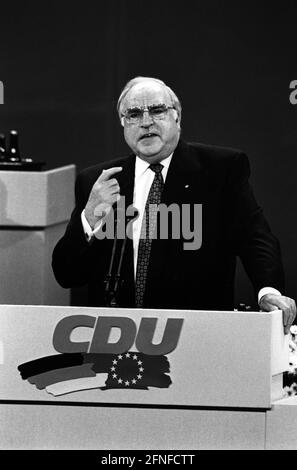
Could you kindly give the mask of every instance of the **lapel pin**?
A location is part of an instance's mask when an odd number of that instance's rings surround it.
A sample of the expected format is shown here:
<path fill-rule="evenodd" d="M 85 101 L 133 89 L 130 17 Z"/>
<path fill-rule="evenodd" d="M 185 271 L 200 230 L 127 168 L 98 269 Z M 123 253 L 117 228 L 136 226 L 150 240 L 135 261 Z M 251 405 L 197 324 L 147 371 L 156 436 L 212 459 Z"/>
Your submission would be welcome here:
<path fill-rule="evenodd" d="M 186 189 L 190 187 L 189 186 L 188 184 L 186 185 L 185 186 Z"/>

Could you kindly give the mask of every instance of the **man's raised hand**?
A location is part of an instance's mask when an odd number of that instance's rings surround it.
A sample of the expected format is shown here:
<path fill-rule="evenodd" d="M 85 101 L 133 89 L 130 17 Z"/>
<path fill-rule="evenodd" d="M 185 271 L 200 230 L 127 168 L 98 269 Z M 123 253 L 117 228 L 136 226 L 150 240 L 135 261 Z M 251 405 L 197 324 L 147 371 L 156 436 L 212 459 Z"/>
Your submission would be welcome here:
<path fill-rule="evenodd" d="M 85 216 L 91 228 L 94 229 L 96 225 L 104 216 L 108 214 L 111 209 L 113 204 L 120 200 L 120 189 L 118 181 L 112 176 L 122 171 L 122 167 L 113 167 L 102 171 L 102 172 L 94 184 L 90 193 L 88 201 L 85 208 Z"/>

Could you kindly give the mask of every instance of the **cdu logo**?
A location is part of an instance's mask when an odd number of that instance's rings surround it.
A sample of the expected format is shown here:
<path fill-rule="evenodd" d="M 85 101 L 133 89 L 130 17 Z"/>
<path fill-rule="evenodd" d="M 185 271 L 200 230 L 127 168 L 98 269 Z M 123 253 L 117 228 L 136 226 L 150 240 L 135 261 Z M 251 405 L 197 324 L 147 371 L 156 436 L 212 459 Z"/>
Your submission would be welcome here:
<path fill-rule="evenodd" d="M 2 81 L 0 81 L 0 104 L 4 104 L 4 86 Z"/>
<path fill-rule="evenodd" d="M 153 340 L 158 323 L 158 318 L 142 318 L 138 329 L 134 321 L 128 317 L 96 317 L 88 315 L 73 315 L 64 318 L 57 323 L 53 335 L 53 345 L 58 354 L 44 357 L 19 365 L 18 369 L 23 380 L 35 385 L 37 389 L 43 390 L 55 396 L 91 389 L 107 390 L 112 389 L 130 389 L 147 390 L 151 387 L 168 388 L 172 383 L 169 373 L 170 367 L 167 355 L 177 348 L 184 319 L 168 317 L 161 342 L 155 344 Z M 79 328 L 88 328 L 90 332 L 90 340 L 85 342 L 73 341 L 73 333 Z M 116 342 L 110 340 L 114 329 L 121 333 Z"/>

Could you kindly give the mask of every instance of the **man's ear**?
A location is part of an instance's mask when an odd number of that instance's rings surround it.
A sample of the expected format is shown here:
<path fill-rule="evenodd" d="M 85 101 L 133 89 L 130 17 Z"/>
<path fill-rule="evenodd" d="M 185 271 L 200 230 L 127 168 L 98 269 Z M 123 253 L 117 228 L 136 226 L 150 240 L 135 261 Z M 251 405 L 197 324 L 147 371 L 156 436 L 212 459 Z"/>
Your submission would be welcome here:
<path fill-rule="evenodd" d="M 177 110 L 173 109 L 175 110 L 173 110 L 175 115 L 174 116 L 176 122 L 179 128 L 180 128 L 180 118 Z"/>
<path fill-rule="evenodd" d="M 121 117 L 120 121 L 122 126 L 124 127 L 124 117 Z"/>
<path fill-rule="evenodd" d="M 179 122 L 179 118 L 178 113 L 176 109 L 173 109 L 175 121 L 178 123 Z"/>

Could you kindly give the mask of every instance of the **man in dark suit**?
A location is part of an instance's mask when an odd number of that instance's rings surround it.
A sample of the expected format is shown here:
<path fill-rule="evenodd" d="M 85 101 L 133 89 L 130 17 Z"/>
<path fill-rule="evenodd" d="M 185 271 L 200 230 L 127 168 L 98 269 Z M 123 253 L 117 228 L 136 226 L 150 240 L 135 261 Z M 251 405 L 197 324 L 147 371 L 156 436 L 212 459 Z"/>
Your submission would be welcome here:
<path fill-rule="evenodd" d="M 240 257 L 254 287 L 261 311 L 283 310 L 286 334 L 296 315 L 296 306 L 294 300 L 284 296 L 284 278 L 279 245 L 254 197 L 249 181 L 250 168 L 246 155 L 234 149 L 187 143 L 180 138 L 181 106 L 176 94 L 160 80 L 147 77 L 137 77 L 127 83 L 118 100 L 118 112 L 124 131 L 125 140 L 134 154 L 119 160 L 106 162 L 87 169 L 78 175 L 76 183 L 76 205 L 65 234 L 55 247 L 53 254 L 53 268 L 57 281 L 66 288 L 88 285 L 90 306 L 106 306 L 105 280 L 109 269 L 114 237 L 103 236 L 108 218 L 122 197 L 126 208 L 132 205 L 138 210 L 138 216 L 129 227 L 133 227 L 127 240 L 121 270 L 121 280 L 116 302 L 122 307 L 227 310 L 234 309 L 234 283 L 236 256 Z M 179 214 L 194 226 L 192 247 L 184 231 L 177 237 L 168 232 L 168 236 L 152 238 L 147 230 L 155 231 L 158 224 L 156 211 L 152 210 L 152 218 L 148 219 L 148 211 L 160 204 L 165 207 L 181 208 Z M 121 239 L 117 241 L 115 253 L 115 266 L 119 263 Z M 202 225 L 199 217 L 195 218 L 195 209 L 202 208 Z M 182 208 L 189 208 L 188 217 Z M 185 220 L 181 220 L 178 229 L 182 227 Z"/>

